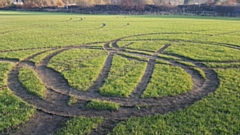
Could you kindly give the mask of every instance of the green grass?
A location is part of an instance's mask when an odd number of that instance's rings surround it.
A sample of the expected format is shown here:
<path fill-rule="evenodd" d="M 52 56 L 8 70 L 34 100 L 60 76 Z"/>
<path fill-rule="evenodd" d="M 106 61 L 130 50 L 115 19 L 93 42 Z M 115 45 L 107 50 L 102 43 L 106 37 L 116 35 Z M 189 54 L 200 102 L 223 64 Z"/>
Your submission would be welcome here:
<path fill-rule="evenodd" d="M 139 50 L 125 49 L 126 52 L 132 53 L 136 53 L 146 55 L 152 55 L 154 53 L 150 52 Z"/>
<path fill-rule="evenodd" d="M 8 63 L 0 63 L 0 88 L 5 87 L 6 87 L 7 81 L 7 75 L 8 71 L 12 68 L 12 64 Z"/>
<path fill-rule="evenodd" d="M 155 65 L 155 67 L 151 80 L 143 94 L 142 97 L 146 98 L 147 97 L 155 97 L 170 96 L 174 96 L 188 91 L 192 89 L 193 85 L 193 83 L 190 75 L 182 69 L 181 68 L 167 65 Z"/>
<path fill-rule="evenodd" d="M 187 31 L 170 31 L 172 32 L 168 31 L 163 31 L 161 35 L 161 31 L 160 31 L 159 31 L 157 35 L 157 33 L 149 35 L 133 37 L 125 39 L 126 40 L 130 40 L 128 41 L 133 42 L 137 40 L 137 41 L 140 40 L 147 40 L 149 42 L 158 42 L 163 44 L 163 45 L 171 43 L 168 41 L 177 41 L 177 42 L 188 39 L 194 39 L 198 37 L 198 35 L 193 32 Z M 160 35 L 159 33 L 160 32 Z"/>
<path fill-rule="evenodd" d="M 190 62 L 182 61 L 178 61 L 178 63 L 191 67 L 195 67 L 195 64 L 194 64 Z"/>
<path fill-rule="evenodd" d="M 154 135 L 156 134 L 161 135 L 184 134 L 189 134 L 200 135 L 204 134 L 213 135 L 225 135 L 227 134 L 232 135 L 236 135 L 240 133 L 239 113 L 240 103 L 239 97 L 240 83 L 239 85 L 240 77 L 240 69 L 235 70 L 231 69 L 226 70 L 217 70 L 219 77 L 221 83 L 219 88 L 215 92 L 211 94 L 199 101 L 195 103 L 191 106 L 179 111 L 174 112 L 163 115 L 159 115 L 144 117 L 132 117 L 125 122 L 120 123 L 113 131 L 112 135 L 143 135 L 148 134 Z"/>
<path fill-rule="evenodd" d="M 6 86 L 7 86 L 7 81 L 6 83 L 7 75 L 8 71 L 12 68 L 12 64 L 8 63 L 0 63 L 0 88 L 3 87 L 4 87 L 0 92 L 0 133 L 4 130 L 9 128 L 16 127 L 16 126 L 29 120 L 30 117 L 34 114 L 35 110 L 33 107 L 24 102 L 19 98 L 14 95 Z"/>
<path fill-rule="evenodd" d="M 162 42 L 156 41 L 143 41 L 141 42 L 135 42 L 131 45 L 125 48 L 133 49 L 142 50 L 142 51 L 155 52 L 157 51 L 164 46 L 164 45 L 170 43 L 167 41 L 164 42 L 163 40 Z"/>
<path fill-rule="evenodd" d="M 59 54 L 51 59 L 50 64 L 49 62 L 48 67 L 52 68 L 57 71 L 61 73 L 67 80 L 69 84 L 73 87 L 83 91 L 87 91 L 88 89 L 93 83 L 96 80 L 100 73 L 104 64 L 104 62 L 107 56 L 107 54 L 105 51 L 101 50 L 80 49 L 79 49 L 73 49 L 66 51 Z"/>
<path fill-rule="evenodd" d="M 132 92 L 137 85 L 139 81 L 140 81 L 146 67 L 146 62 L 142 62 L 133 60 L 128 60 L 119 56 L 114 56 L 112 66 L 108 77 L 106 80 L 104 85 L 100 88 L 100 92 L 102 95 L 113 96 L 124 97 L 128 97 Z"/>
<path fill-rule="evenodd" d="M 23 60 L 29 56 L 41 51 L 42 50 L 28 50 L 26 51 L 22 51 L 12 52 L 8 52 L 0 53 L 0 58 L 14 59 L 22 61 L 20 60 Z"/>
<path fill-rule="evenodd" d="M 156 59 L 156 63 L 161 64 L 165 64 L 170 65 L 170 63 L 164 60 Z"/>
<path fill-rule="evenodd" d="M 88 102 L 86 106 L 88 109 L 103 110 L 110 110 L 117 111 L 119 109 L 120 105 L 119 103 L 116 103 L 108 101 L 95 100 L 91 100 L 89 103 Z"/>
<path fill-rule="evenodd" d="M 42 98 L 44 98 L 46 90 L 46 89 L 42 81 L 38 78 L 36 73 L 31 69 L 27 68 L 21 68 L 19 72 L 19 76 L 18 76 L 20 81 L 25 88 L 31 93 Z"/>
<path fill-rule="evenodd" d="M 240 58 L 239 51 L 237 50 L 225 47 L 215 46 L 206 44 L 192 43 L 182 43 L 184 44 L 174 45 L 170 46 L 166 51 L 165 49 L 165 53 L 170 54 L 183 56 L 189 58 L 196 60 L 203 61 L 223 61 L 240 60 Z"/>
<path fill-rule="evenodd" d="M 195 67 L 193 69 L 198 72 L 201 77 L 205 79 L 206 79 L 206 75 L 202 69 Z"/>
<path fill-rule="evenodd" d="M 181 60 L 181 59 L 176 57 L 163 54 L 158 54 L 158 57 L 171 60 Z"/>
<path fill-rule="evenodd" d="M 123 52 L 122 52 L 117 53 L 121 56 L 123 56 L 131 59 L 131 58 L 141 61 L 146 61 L 147 63 L 148 59 L 140 56 L 130 54 Z"/>
<path fill-rule="evenodd" d="M 69 107 L 70 106 L 73 104 L 78 102 L 78 100 L 74 95 L 70 95 L 68 103 Z"/>
<path fill-rule="evenodd" d="M 235 67 L 240 67 L 240 63 L 203 63 L 209 67 L 214 68 L 222 68 Z"/>
<path fill-rule="evenodd" d="M 57 135 L 85 135 L 90 133 L 91 131 L 92 130 L 97 127 L 97 125 L 101 123 L 103 120 L 103 118 L 91 118 L 79 117 L 75 117 L 77 118 L 73 118 L 73 119 L 68 121 L 63 128 L 59 130 L 56 134 Z"/>

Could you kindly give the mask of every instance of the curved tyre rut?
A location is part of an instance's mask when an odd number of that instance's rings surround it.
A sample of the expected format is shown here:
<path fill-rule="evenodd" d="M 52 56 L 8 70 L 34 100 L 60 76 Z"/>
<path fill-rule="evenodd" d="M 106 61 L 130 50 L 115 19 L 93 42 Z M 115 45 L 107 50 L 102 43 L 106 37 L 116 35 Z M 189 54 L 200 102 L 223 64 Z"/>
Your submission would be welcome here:
<path fill-rule="evenodd" d="M 107 78 L 110 71 L 113 59 L 114 54 L 109 54 L 105 61 L 104 65 L 101 72 L 99 76 L 94 83 L 88 90 L 88 92 L 99 93 L 100 91 L 99 89 L 102 87 L 106 79 Z"/>
<path fill-rule="evenodd" d="M 137 98 L 141 98 L 141 94 L 142 95 L 144 91 L 147 87 L 151 79 L 154 69 L 156 62 L 157 57 L 159 53 L 164 53 L 162 52 L 170 46 L 171 45 L 164 45 L 164 47 L 160 49 L 156 52 L 154 53 L 152 57 L 154 58 L 150 59 L 149 60 L 147 64 L 147 68 L 146 66 L 145 72 L 141 79 L 141 80 L 133 92 L 132 91 L 131 97 L 136 99 Z"/>
<path fill-rule="evenodd" d="M 66 123 L 69 118 L 63 117 L 60 116 L 47 114 L 43 112 L 39 111 L 37 111 L 33 117 L 26 123 L 28 124 L 23 124 L 20 129 L 15 132 L 16 135 L 48 135 L 56 133 L 59 129 L 61 129 L 65 122 Z"/>

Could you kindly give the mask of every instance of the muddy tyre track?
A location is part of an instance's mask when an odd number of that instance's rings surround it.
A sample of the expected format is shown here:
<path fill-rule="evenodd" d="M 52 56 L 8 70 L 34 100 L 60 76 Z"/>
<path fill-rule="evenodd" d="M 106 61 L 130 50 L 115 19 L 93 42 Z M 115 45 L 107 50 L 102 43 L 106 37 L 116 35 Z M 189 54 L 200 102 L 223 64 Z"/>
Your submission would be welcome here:
<path fill-rule="evenodd" d="M 141 96 L 147 87 L 150 81 L 151 77 L 153 73 L 154 68 L 156 61 L 156 59 L 149 59 L 149 62 L 147 63 L 147 67 L 146 67 L 144 75 L 143 75 L 141 80 L 133 92 L 132 91 L 131 97 L 134 98 L 141 98 Z"/>
<path fill-rule="evenodd" d="M 114 55 L 115 54 L 110 53 L 112 54 L 107 55 L 109 56 L 107 57 L 101 72 L 99 76 L 92 86 L 88 89 L 88 92 L 92 92 L 99 93 L 100 91 L 99 89 L 104 85 L 105 81 L 107 78 L 110 71 Z"/>
<path fill-rule="evenodd" d="M 14 134 L 19 135 L 48 135 L 56 133 L 57 131 L 63 127 L 64 123 L 66 123 L 69 119 L 69 118 L 53 115 L 47 114 L 43 112 L 39 111 L 37 111 L 31 120 L 26 123 L 28 124 L 23 124 L 19 130 Z"/>

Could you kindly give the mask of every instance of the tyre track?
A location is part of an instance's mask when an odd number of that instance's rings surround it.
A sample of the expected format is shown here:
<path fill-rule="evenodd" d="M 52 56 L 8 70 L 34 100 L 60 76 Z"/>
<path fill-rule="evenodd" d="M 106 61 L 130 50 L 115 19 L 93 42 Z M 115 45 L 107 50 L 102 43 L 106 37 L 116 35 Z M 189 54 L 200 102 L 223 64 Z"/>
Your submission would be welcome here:
<path fill-rule="evenodd" d="M 61 79 L 57 79 L 58 80 L 54 83 L 51 84 L 54 84 L 52 85 L 57 84 L 57 82 L 61 82 L 61 84 L 64 84 L 62 88 L 58 86 L 54 87 L 50 87 L 53 89 L 58 92 L 62 94 L 67 94 L 66 90 L 67 91 L 72 90 L 72 89 L 67 83 L 65 79 L 58 73 L 50 69 L 46 69 L 44 70 L 49 70 L 45 73 L 40 73 L 43 75 L 48 73 L 49 75 L 50 76 L 44 78 L 50 78 L 52 76 L 61 76 L 59 77 L 53 77 L 56 79 L 56 78 L 60 78 Z M 100 97 L 93 94 L 86 93 L 80 92 L 76 90 L 75 91 L 71 91 L 71 94 L 76 94 L 79 99 L 83 99 L 90 100 L 92 98 L 99 98 L 103 100 L 111 100 L 119 102 L 119 98 L 104 97 Z M 122 102 L 120 102 L 126 104 L 128 100 L 122 100 Z M 134 101 L 131 103 L 135 103 L 139 101 Z M 47 83 L 52 81 L 50 80 L 45 82 L 47 82 Z M 42 80 L 47 80 L 43 78 Z M 52 71 L 54 73 L 52 74 L 51 74 Z M 126 105 L 130 105 L 129 103 Z M 55 74 L 57 75 L 52 75 Z"/>
<path fill-rule="evenodd" d="M 0 62 L 4 62 L 15 63 L 20 61 L 16 59 L 11 59 L 3 58 L 5 59 L 1 58 L 0 57 Z"/>
<path fill-rule="evenodd" d="M 208 36 L 219 36 L 231 34 L 239 33 L 240 31 L 240 30 L 235 31 L 237 30 L 233 31 L 232 31 L 221 33 L 215 34 L 211 34 Z"/>
<path fill-rule="evenodd" d="M 136 111 L 137 117 L 139 114 L 137 113 L 150 115 L 153 113 L 151 112 L 142 112 L 133 108 L 119 108 L 121 109 L 117 112 L 103 111 L 97 111 L 97 112 L 89 110 L 83 110 L 81 111 L 80 109 L 76 108 L 67 107 L 57 106 L 46 101 L 40 99 L 36 99 L 36 97 L 34 101 L 31 100 L 35 97 L 29 99 L 29 95 L 26 96 L 23 89 L 19 91 L 16 89 L 21 88 L 19 85 L 14 89 L 17 90 L 16 95 L 20 97 L 26 101 L 27 102 L 34 105 L 34 104 L 38 106 L 38 109 L 50 114 L 59 115 L 59 116 L 72 117 L 76 116 L 81 115 L 89 117 L 92 116 L 104 116 L 104 118 L 126 118 L 125 115 L 130 115 L 133 113 L 134 115 Z M 152 100 L 158 105 L 153 108 L 158 108 L 162 106 L 162 105 L 167 106 L 171 103 L 168 103 L 175 100 L 179 100 L 179 103 L 182 99 L 184 101 L 190 98 L 191 98 L 192 95 L 195 100 L 195 97 L 193 96 L 197 96 L 199 93 L 197 95 L 194 93 L 201 91 L 201 89 L 199 90 L 194 90 L 184 94 L 174 97 L 166 97 L 158 99 L 149 99 Z M 143 99 L 147 102 L 142 104 L 143 105 L 151 105 L 151 102 L 148 102 L 149 100 L 147 99 Z M 208 84 L 203 87 L 209 87 L 209 85 Z M 10 86 L 10 90 L 11 88 L 13 91 L 14 88 Z M 213 76 L 214 78 L 214 75 L 210 75 Z M 20 95 L 23 94 L 24 96 Z M 209 88 L 205 89 L 208 90 L 208 89 Z M 154 110 L 157 111 L 159 110 Z"/>
<path fill-rule="evenodd" d="M 133 42 L 131 42 L 127 44 L 119 48 L 121 48 L 122 49 L 126 47 L 130 46 L 135 43 Z"/>
<path fill-rule="evenodd" d="M 43 134 L 48 135 L 56 133 L 58 130 L 62 128 L 64 123 L 66 123 L 69 119 L 69 118 L 53 115 L 47 114 L 43 112 L 39 111 L 37 111 L 33 117 L 26 123 L 28 124 L 23 124 L 21 127 L 15 134 L 20 135 L 45 135 Z"/>
<path fill-rule="evenodd" d="M 112 54 L 107 55 L 109 56 L 107 57 L 103 67 L 100 73 L 100 74 L 96 80 L 93 84 L 88 90 L 88 92 L 92 92 L 99 93 L 100 91 L 99 89 L 102 87 L 109 74 L 112 64 L 114 54 L 110 53 Z"/>
<path fill-rule="evenodd" d="M 84 95 L 86 96 L 81 96 L 78 98 L 83 99 L 84 99 L 88 100 L 97 96 L 90 94 L 91 95 L 87 94 L 86 94 L 78 92 L 73 94 L 80 95 Z M 68 85 L 66 81 L 64 89 L 67 90 L 71 90 L 71 89 Z M 67 94 L 67 92 L 65 91 L 57 90 L 55 89 L 60 89 L 58 88 L 52 88 L 54 89 L 59 92 L 63 94 Z M 117 99 L 111 98 L 100 98 L 102 99 L 111 100 L 111 99 L 115 100 Z M 60 80 L 64 80 L 64 78 L 60 79 L 56 79 L 61 81 L 56 81 L 58 82 L 63 82 Z M 54 75 L 52 75 L 52 74 L 48 77 L 45 78 L 49 78 Z M 58 73 L 55 73 L 59 75 L 57 76 L 62 76 Z M 122 100 L 124 101 L 123 104 L 125 102 L 126 104 L 127 100 L 126 101 Z M 52 69 L 48 69 L 46 70 L 50 70 Z M 43 74 L 47 74 L 49 73 L 45 73 Z M 46 79 L 41 79 L 44 80 Z M 51 81 L 46 81 L 49 82 Z M 137 102 L 132 102 L 135 103 Z M 52 72 L 54 72 L 53 70 Z M 56 82 L 55 84 L 57 84 Z M 60 83 L 62 84 L 64 83 Z M 63 90 L 63 88 L 61 89 Z"/>

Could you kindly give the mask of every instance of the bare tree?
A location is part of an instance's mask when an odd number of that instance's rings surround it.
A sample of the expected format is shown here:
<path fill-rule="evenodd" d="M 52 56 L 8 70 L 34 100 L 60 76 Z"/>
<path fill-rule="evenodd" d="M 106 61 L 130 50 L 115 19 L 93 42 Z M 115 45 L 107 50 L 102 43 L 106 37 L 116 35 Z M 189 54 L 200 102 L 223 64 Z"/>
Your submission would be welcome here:
<path fill-rule="evenodd" d="M 59 8 L 60 7 L 64 6 L 64 4 L 62 0 L 57 0 L 56 4 Z"/>
<path fill-rule="evenodd" d="M 112 4 L 112 1 L 110 0 L 103 0 L 106 5 L 108 5 Z"/>
<path fill-rule="evenodd" d="M 134 6 L 138 9 L 144 9 L 146 2 L 145 0 L 135 0 L 134 2 Z"/>
<path fill-rule="evenodd" d="M 207 2 L 205 3 L 209 4 L 214 3 L 214 0 L 207 0 Z"/>
<path fill-rule="evenodd" d="M 111 4 L 116 5 L 121 5 L 121 0 L 111 0 Z"/>
<path fill-rule="evenodd" d="M 226 5 L 229 6 L 233 5 L 238 1 L 234 0 L 228 0 L 226 1 L 221 3 L 222 5 Z"/>
<path fill-rule="evenodd" d="M 94 3 L 97 5 L 104 5 L 106 3 L 102 0 L 94 0 Z"/>
<path fill-rule="evenodd" d="M 121 0 L 120 4 L 122 8 L 123 7 L 125 9 L 133 9 L 134 7 L 134 0 Z"/>
<path fill-rule="evenodd" d="M 161 5 L 166 5 L 166 1 L 164 0 L 153 0 L 153 4 L 158 6 Z"/>
<path fill-rule="evenodd" d="M 189 4 L 191 0 L 184 0 L 184 4 Z"/>
<path fill-rule="evenodd" d="M 11 0 L 0 0 L 0 7 L 3 7 L 11 4 Z"/>
<path fill-rule="evenodd" d="M 41 6 L 43 2 L 43 0 L 25 0 L 23 5 L 25 9 L 26 8 L 38 7 L 42 7 Z"/>
<path fill-rule="evenodd" d="M 95 4 L 94 0 L 76 0 L 76 4 L 84 7 L 89 7 L 94 5 Z"/>

